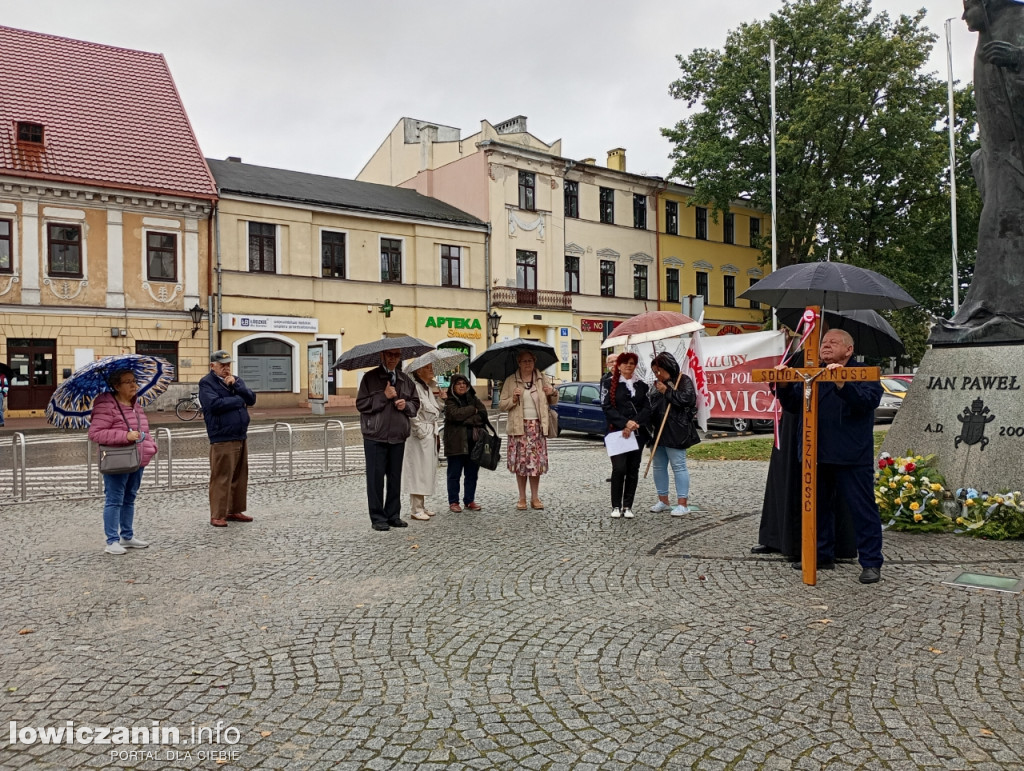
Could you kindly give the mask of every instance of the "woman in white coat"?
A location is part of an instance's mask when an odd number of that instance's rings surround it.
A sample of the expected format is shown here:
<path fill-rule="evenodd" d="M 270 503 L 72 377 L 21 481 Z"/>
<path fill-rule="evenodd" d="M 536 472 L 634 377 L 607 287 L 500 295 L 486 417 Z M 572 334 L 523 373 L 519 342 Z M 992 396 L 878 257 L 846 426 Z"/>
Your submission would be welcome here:
<path fill-rule="evenodd" d="M 425 508 L 425 498 L 434 495 L 438 465 L 438 428 L 444 410 L 434 392 L 432 365 L 428 364 L 414 371 L 413 379 L 420 401 L 419 411 L 411 420 L 411 432 L 406 442 L 402 474 L 402 487 L 409 493 L 413 520 L 427 520 L 435 514 Z"/>

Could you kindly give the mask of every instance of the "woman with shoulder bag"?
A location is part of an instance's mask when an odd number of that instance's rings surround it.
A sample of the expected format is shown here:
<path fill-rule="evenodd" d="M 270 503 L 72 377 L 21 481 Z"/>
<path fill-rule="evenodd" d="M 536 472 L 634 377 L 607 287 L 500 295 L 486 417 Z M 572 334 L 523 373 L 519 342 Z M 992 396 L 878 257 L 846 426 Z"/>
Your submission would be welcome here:
<path fill-rule="evenodd" d="M 603 395 L 602 406 L 611 431 L 621 431 L 624 439 L 636 434 L 638 449 L 632 451 L 611 456 L 612 470 L 611 482 L 612 518 L 634 518 L 632 508 L 639 477 L 639 470 L 643 449 L 649 439 L 645 425 L 650 421 L 651 410 L 648 395 L 649 387 L 636 374 L 638 355 L 628 352 L 619 355 L 611 371 L 607 389 Z"/>
<path fill-rule="evenodd" d="M 519 511 L 527 509 L 526 486 L 529 479 L 531 495 L 530 506 L 534 509 L 544 509 L 544 503 L 538 498 L 540 476 L 548 470 L 547 436 L 549 428 L 549 406 L 557 402 L 558 394 L 543 375 L 536 370 L 536 357 L 530 350 L 520 350 L 517 355 L 518 369 L 504 380 L 500 394 L 499 409 L 508 413 L 507 424 L 507 468 L 516 475 L 519 497 L 516 507 Z"/>
<path fill-rule="evenodd" d="M 443 408 L 434 395 L 433 367 L 428 364 L 414 371 L 412 378 L 419 400 L 419 410 L 410 420 L 410 434 L 406 441 L 402 473 L 402 487 L 410 493 L 411 519 L 423 521 L 429 520 L 435 513 L 426 509 L 425 499 L 435 493 L 438 462 L 437 429 Z"/>
<path fill-rule="evenodd" d="M 114 393 L 101 393 L 94 401 L 88 438 L 101 445 L 116 446 L 138 445 L 140 465 L 136 470 L 118 474 L 104 474 L 105 503 L 103 517 L 106 540 L 105 553 L 123 556 L 128 548 L 147 548 L 149 543 L 135 537 L 133 527 L 136 497 L 145 467 L 157 453 L 157 446 L 150 434 L 147 415 L 135 399 L 138 387 L 133 371 L 126 369 L 114 372 L 107 380 Z"/>
<path fill-rule="evenodd" d="M 465 477 L 464 502 L 466 510 L 477 511 L 483 509 L 475 500 L 475 496 L 480 466 L 471 457 L 474 444 L 487 419 L 487 411 L 467 378 L 459 373 L 451 378 L 444 410 L 444 443 L 447 462 L 447 487 L 450 512 L 462 512 L 459 499 L 461 477 Z"/>
<path fill-rule="evenodd" d="M 655 376 L 654 386 L 649 392 L 651 412 L 650 429 L 658 444 L 653 457 L 654 480 L 659 500 L 651 509 L 652 513 L 671 509 L 671 516 L 683 516 L 688 513 L 688 496 L 690 480 L 686 459 L 686 449 L 700 441 L 694 420 L 696 405 L 696 393 L 692 380 L 685 374 L 680 375 L 680 366 L 671 354 L 662 351 L 652 360 L 652 370 Z M 677 505 L 670 508 L 668 496 L 669 488 L 668 468 L 671 464 L 675 480 Z M 664 418 L 664 425 L 659 439 L 657 434 Z"/>

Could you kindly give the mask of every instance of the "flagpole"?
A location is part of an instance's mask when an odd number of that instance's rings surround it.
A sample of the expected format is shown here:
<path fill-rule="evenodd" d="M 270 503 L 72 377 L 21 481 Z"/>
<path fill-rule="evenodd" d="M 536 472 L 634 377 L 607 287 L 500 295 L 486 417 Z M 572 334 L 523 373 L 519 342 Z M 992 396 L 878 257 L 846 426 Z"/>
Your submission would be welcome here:
<path fill-rule="evenodd" d="M 953 313 L 957 313 L 959 305 L 957 201 L 955 173 L 956 169 L 953 68 L 952 57 L 951 23 L 955 17 L 945 19 L 945 30 L 947 49 L 947 67 L 949 144 L 951 229 L 952 243 L 952 277 L 953 299 Z"/>
<path fill-rule="evenodd" d="M 775 40 L 771 38 L 769 42 L 770 52 L 770 76 L 771 114 L 770 144 L 771 168 L 771 255 L 772 273 L 777 270 L 777 238 L 776 215 L 777 194 L 776 143 L 776 67 Z M 778 321 L 776 313 L 771 313 L 773 331 L 778 331 Z"/>

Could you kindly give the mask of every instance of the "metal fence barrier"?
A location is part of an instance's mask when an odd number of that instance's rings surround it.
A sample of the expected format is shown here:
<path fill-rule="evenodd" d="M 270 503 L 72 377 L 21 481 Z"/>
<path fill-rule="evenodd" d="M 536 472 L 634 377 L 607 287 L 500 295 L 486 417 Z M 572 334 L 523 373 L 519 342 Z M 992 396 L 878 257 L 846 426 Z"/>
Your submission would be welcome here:
<path fill-rule="evenodd" d="M 344 424 L 341 420 L 335 419 L 329 419 L 324 424 L 324 457 L 323 470 L 326 472 L 330 470 L 329 465 L 329 429 L 333 427 L 341 428 L 342 444 L 342 462 L 341 471 L 345 471 L 348 467 L 347 460 L 347 444 Z"/>
<path fill-rule="evenodd" d="M 272 469 L 275 476 L 277 472 L 277 435 L 279 426 L 287 429 L 288 434 L 288 450 L 289 476 L 293 475 L 293 433 L 292 426 L 286 422 L 275 422 L 273 426 L 272 437 Z"/>
<path fill-rule="evenodd" d="M 19 470 L 21 478 L 21 498 L 24 499 L 27 494 L 27 475 L 25 441 L 25 435 L 20 432 L 15 432 L 12 436 L 11 446 L 12 450 L 12 491 L 16 493 L 18 488 Z"/>

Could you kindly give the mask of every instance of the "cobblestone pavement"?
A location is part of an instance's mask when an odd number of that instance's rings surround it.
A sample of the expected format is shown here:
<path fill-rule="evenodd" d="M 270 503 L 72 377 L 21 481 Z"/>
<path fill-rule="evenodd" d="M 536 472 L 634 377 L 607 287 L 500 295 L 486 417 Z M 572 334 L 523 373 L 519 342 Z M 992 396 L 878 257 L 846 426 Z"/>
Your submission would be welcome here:
<path fill-rule="evenodd" d="M 882 584 L 862 587 L 855 564 L 821 574 L 817 587 L 805 587 L 787 562 L 751 556 L 766 464 L 736 462 L 692 463 L 693 498 L 703 510 L 682 519 L 647 512 L 653 484 L 642 480 L 636 521 L 607 518 L 607 461 L 599 444 L 559 445 L 542 485 L 545 511 L 515 511 L 515 481 L 506 471 L 482 472 L 481 513 L 449 514 L 442 494 L 430 501 L 441 512 L 433 521 L 383 533 L 370 530 L 362 475 L 255 485 L 249 490 L 252 524 L 210 529 L 202 488 L 140 496 L 136 530 L 154 546 L 119 557 L 102 554 L 101 501 L 5 505 L 0 513 L 0 715 L 0 768 L 432 769 L 1020 769 L 1024 736 L 1020 596 L 945 587 L 938 581 L 960 565 L 988 573 L 1021 573 L 1021 545 L 981 542 L 958 537 L 887 534 Z M 40 729 L 67 727 L 90 729 L 176 728 L 180 743 L 109 745 L 28 743 Z"/>

